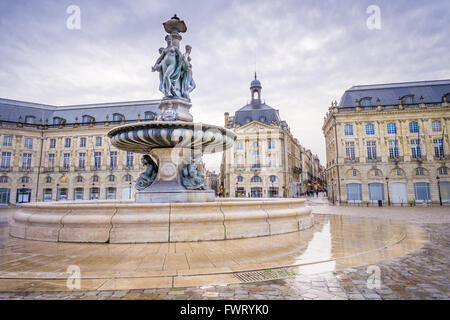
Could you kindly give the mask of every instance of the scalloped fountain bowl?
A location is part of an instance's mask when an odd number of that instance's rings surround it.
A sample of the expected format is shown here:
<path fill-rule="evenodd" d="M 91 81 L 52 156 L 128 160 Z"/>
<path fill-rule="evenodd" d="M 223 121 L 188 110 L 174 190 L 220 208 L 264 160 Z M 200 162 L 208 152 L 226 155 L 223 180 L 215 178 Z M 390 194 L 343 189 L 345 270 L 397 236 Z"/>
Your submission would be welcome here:
<path fill-rule="evenodd" d="M 153 149 L 164 148 L 182 148 L 191 149 L 203 153 L 211 153 L 220 152 L 225 150 L 232 146 L 236 135 L 231 131 L 222 127 L 200 123 L 187 122 L 181 121 L 147 121 L 119 126 L 109 131 L 108 136 L 111 140 L 111 143 L 119 149 L 143 154 L 150 153 Z"/>

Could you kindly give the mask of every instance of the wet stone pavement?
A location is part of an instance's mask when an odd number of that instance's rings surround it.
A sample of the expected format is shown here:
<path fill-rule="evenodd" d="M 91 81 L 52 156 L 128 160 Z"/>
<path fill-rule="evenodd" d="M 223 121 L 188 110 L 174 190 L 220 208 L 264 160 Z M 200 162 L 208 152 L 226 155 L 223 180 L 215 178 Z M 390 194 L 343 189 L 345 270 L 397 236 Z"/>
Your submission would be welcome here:
<path fill-rule="evenodd" d="M 215 299 L 226 300 L 257 300 L 261 299 L 311 300 L 345 300 L 349 299 L 364 300 L 429 299 L 450 299 L 450 251 L 449 247 L 450 233 L 450 224 L 433 223 L 420 225 L 430 234 L 430 241 L 423 247 L 404 256 L 376 263 L 380 270 L 381 286 L 377 289 L 369 289 L 367 283 L 370 275 L 367 271 L 368 266 L 349 268 L 340 271 L 311 275 L 298 275 L 279 280 L 253 283 L 185 288 L 157 289 L 116 291 L 28 292 L 0 292 L 0 299 L 71 299 L 128 300 L 132 299 L 203 300 Z"/>

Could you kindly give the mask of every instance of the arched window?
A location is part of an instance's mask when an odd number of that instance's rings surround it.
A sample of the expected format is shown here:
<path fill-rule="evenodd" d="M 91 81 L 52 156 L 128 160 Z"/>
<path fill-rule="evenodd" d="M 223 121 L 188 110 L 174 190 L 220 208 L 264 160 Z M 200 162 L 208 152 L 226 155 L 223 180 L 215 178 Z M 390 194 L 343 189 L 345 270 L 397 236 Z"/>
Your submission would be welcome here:
<path fill-rule="evenodd" d="M 425 169 L 420 167 L 418 168 L 416 168 L 416 174 L 417 176 L 421 176 L 425 175 Z"/>
<path fill-rule="evenodd" d="M 113 175 L 109 175 L 108 178 L 109 183 L 110 182 L 114 182 L 115 180 L 115 176 Z"/>
<path fill-rule="evenodd" d="M 261 116 L 259 120 L 261 121 L 259 122 L 266 123 L 266 117 L 265 116 Z"/>
<path fill-rule="evenodd" d="M 242 176 L 238 176 L 237 178 L 237 182 L 243 182 L 243 177 Z"/>
<path fill-rule="evenodd" d="M 21 182 L 24 183 L 29 183 L 30 182 L 30 178 L 26 176 L 25 176 L 21 178 Z"/>
<path fill-rule="evenodd" d="M 45 183 L 51 183 L 52 182 L 52 178 L 49 176 L 47 176 L 45 181 L 47 182 Z"/>
<path fill-rule="evenodd" d="M 76 181 L 79 183 L 83 182 L 83 177 L 81 176 L 77 176 Z"/>
<path fill-rule="evenodd" d="M 367 107 L 371 106 L 371 99 L 373 98 L 369 97 L 365 97 L 361 99 L 360 102 L 360 106 Z"/>
<path fill-rule="evenodd" d="M 348 176 L 351 177 L 357 177 L 359 175 L 358 170 L 354 169 L 352 169 L 348 171 Z"/>
<path fill-rule="evenodd" d="M 375 177 L 382 176 L 382 172 L 378 169 L 373 169 L 369 171 L 369 177 Z"/>
<path fill-rule="evenodd" d="M 67 176 L 63 175 L 60 179 L 60 182 L 63 183 L 67 183 L 68 179 Z"/>
<path fill-rule="evenodd" d="M 94 182 L 98 182 L 99 178 L 97 175 L 95 175 L 92 177 L 92 181 Z"/>
<path fill-rule="evenodd" d="M 398 168 L 394 168 L 393 170 L 392 168 L 392 176 L 394 176 L 399 177 L 404 175 L 402 169 Z"/>
<path fill-rule="evenodd" d="M 0 176 L 0 183 L 8 183 L 8 176 Z"/>
<path fill-rule="evenodd" d="M 128 175 L 125 175 L 124 179 L 126 182 L 130 182 L 132 180 L 132 176 L 130 174 L 126 174 Z"/>
<path fill-rule="evenodd" d="M 439 170 L 439 174 L 442 175 L 447 175 L 448 173 L 448 168 L 446 167 L 440 167 Z"/>
<path fill-rule="evenodd" d="M 255 183 L 259 183 L 262 182 L 262 181 L 261 177 L 257 176 L 253 176 L 251 179 L 251 182 Z"/>
<path fill-rule="evenodd" d="M 248 116 L 245 120 L 245 123 L 250 123 L 251 122 L 251 118 L 249 117 Z"/>

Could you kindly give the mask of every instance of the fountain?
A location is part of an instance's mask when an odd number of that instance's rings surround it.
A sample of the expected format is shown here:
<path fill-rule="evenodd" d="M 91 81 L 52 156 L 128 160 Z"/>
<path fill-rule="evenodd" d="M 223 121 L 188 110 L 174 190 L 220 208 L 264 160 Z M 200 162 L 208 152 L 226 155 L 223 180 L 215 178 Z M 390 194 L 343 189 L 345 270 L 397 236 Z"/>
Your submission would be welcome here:
<path fill-rule="evenodd" d="M 218 240 L 266 236 L 298 231 L 311 227 L 314 223 L 310 208 L 304 205 L 305 199 L 281 199 L 242 201 L 228 199 L 219 201 L 215 199 L 214 191 L 206 189 L 203 175 L 199 170 L 198 165 L 203 154 L 219 152 L 231 147 L 235 138 L 235 133 L 221 127 L 194 122 L 189 110 L 192 106 L 189 95 L 196 86 L 193 78 L 191 60 L 191 46 L 185 46 L 185 54 L 180 51 L 181 33 L 188 31 L 185 23 L 176 16 L 162 24 L 165 28 L 167 47 L 159 49 L 160 56 L 152 68 L 152 72 L 158 72 L 160 81 L 159 89 L 164 95 L 159 106 L 160 114 L 157 120 L 132 123 L 118 126 L 107 132 L 112 144 L 119 149 L 143 154 L 142 163 L 146 168 L 136 181 L 136 198 L 134 202 L 126 201 L 52 202 L 24 204 L 14 215 L 10 230 L 12 236 L 25 239 L 64 242 L 131 243 Z"/>

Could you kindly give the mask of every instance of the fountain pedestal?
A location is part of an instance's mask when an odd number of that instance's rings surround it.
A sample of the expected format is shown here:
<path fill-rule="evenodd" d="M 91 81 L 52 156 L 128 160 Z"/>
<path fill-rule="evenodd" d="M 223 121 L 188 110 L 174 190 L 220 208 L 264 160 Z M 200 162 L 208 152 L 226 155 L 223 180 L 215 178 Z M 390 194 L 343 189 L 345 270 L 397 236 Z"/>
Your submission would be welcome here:
<path fill-rule="evenodd" d="M 182 184 L 182 172 L 183 166 L 189 163 L 192 158 L 192 153 L 190 149 L 180 148 L 156 148 L 151 150 L 150 155 L 157 160 L 158 168 L 158 172 L 155 181 L 148 187 L 136 193 L 136 202 L 141 203 L 167 203 L 190 202 L 209 202 L 215 200 L 215 194 L 213 190 L 187 190 Z"/>

